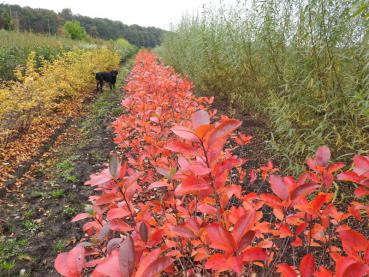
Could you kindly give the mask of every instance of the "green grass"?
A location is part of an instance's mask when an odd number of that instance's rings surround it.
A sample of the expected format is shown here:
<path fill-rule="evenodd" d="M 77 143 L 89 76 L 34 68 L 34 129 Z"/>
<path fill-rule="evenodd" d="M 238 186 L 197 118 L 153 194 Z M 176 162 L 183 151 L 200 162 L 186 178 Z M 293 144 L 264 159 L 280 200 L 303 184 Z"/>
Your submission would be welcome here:
<path fill-rule="evenodd" d="M 28 241 L 25 239 L 21 239 L 21 240 L 13 238 L 0 237 L 0 273 L 5 271 L 5 272 L 10 270 L 15 267 L 16 261 L 17 260 L 21 260 L 25 255 L 24 250 L 28 245 Z"/>
<path fill-rule="evenodd" d="M 352 16 L 352 11 L 355 1 L 322 0 L 302 2 L 293 0 L 286 2 L 268 0 L 258 1 L 247 7 L 240 0 L 238 5 L 228 9 L 225 4 L 219 8 L 205 8 L 199 16 L 190 16 L 184 17 L 181 24 L 172 32 L 167 34 L 162 45 L 158 50 L 165 62 L 172 65 L 180 72 L 190 77 L 196 86 L 196 90 L 203 95 L 215 95 L 217 100 L 227 103 L 231 115 L 238 111 L 246 111 L 268 119 L 272 132 L 268 139 L 270 148 L 295 172 L 294 164 L 301 164 L 306 157 L 313 154 L 319 145 L 327 145 L 333 150 L 334 158 L 347 153 L 346 160 L 356 152 L 368 152 L 369 110 L 369 31 L 369 21 L 360 16 Z"/>
<path fill-rule="evenodd" d="M 30 219 L 35 215 L 35 211 L 32 209 L 27 210 L 24 214 L 24 216 L 26 219 Z"/>
<path fill-rule="evenodd" d="M 30 193 L 30 197 L 33 198 L 40 198 L 42 199 L 47 197 L 47 193 L 46 192 L 34 191 L 33 191 Z"/>
<path fill-rule="evenodd" d="M 63 214 L 69 217 L 70 218 L 77 214 L 77 209 L 72 207 L 64 207 L 63 212 Z"/>
<path fill-rule="evenodd" d="M 22 226 L 25 231 L 33 234 L 38 230 L 40 229 L 41 225 L 38 223 L 32 220 L 25 220 L 22 222 Z"/>
<path fill-rule="evenodd" d="M 78 158 L 77 156 L 73 155 L 61 162 L 56 165 L 57 171 L 60 177 L 61 176 L 62 177 L 67 181 L 72 183 L 78 181 L 76 176 L 74 175 L 75 167 L 73 163 L 73 161 L 77 160 Z"/>
<path fill-rule="evenodd" d="M 52 250 L 53 254 L 55 255 L 59 253 L 64 251 L 66 247 L 65 243 L 61 240 L 59 240 L 53 245 Z"/>
<path fill-rule="evenodd" d="M 65 196 L 65 191 L 62 189 L 58 189 L 53 191 L 52 191 L 49 193 L 51 197 L 57 199 L 61 198 Z"/>

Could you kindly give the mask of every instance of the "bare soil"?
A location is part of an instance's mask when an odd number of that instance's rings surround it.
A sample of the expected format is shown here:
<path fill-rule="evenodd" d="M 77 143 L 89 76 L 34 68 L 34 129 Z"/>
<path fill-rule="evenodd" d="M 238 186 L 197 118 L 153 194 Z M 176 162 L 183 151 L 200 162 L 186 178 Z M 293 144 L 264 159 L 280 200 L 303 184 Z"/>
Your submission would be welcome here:
<path fill-rule="evenodd" d="M 8 187 L 0 193 L 0 276 L 51 276 L 59 276 L 54 269 L 54 260 L 57 254 L 71 248 L 83 236 L 80 224 L 70 223 L 71 217 L 84 210 L 84 205 L 88 203 L 88 196 L 92 194 L 91 188 L 83 185 L 90 175 L 103 167 L 114 147 L 112 130 L 109 124 L 122 112 L 120 104 L 123 95 L 119 90 L 111 91 L 106 90 L 103 94 L 98 94 L 96 98 L 86 103 L 84 116 L 69 121 L 52 136 L 46 145 L 39 149 L 39 154 L 34 158 L 24 163 L 15 178 L 7 181 Z M 15 190 L 8 189 L 16 182 L 22 184 Z M 121 74 L 126 74 L 126 70 Z"/>

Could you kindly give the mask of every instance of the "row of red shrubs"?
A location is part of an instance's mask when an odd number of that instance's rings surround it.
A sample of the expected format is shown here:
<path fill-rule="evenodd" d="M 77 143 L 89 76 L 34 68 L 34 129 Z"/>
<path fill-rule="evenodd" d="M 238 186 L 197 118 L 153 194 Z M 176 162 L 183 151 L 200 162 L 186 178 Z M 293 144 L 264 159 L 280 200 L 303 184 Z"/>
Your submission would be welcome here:
<path fill-rule="evenodd" d="M 86 237 L 69 252 L 59 254 L 55 261 L 55 269 L 64 276 L 76 277 L 88 272 L 93 276 L 108 276 L 115 277 L 168 275 L 185 276 L 216 276 L 223 272 L 231 276 L 271 276 L 278 272 L 285 276 L 319 277 L 338 276 L 367 276 L 369 272 L 369 241 L 362 232 L 368 227 L 369 205 L 365 204 L 369 191 L 369 157 L 356 155 L 350 171 L 342 172 L 344 163 L 330 163 L 330 150 L 326 147 L 320 147 L 313 158 L 307 160 L 308 170 L 296 178 L 279 176 L 272 163 L 247 173 L 241 168 L 245 162 L 234 153 L 250 141 L 250 137 L 238 132 L 241 122 L 216 113 L 210 106 L 212 99 L 195 97 L 192 93 L 192 83 L 175 73 L 173 69 L 159 63 L 154 55 L 148 52 L 139 52 L 126 88 L 126 96 L 122 104 L 126 112 L 113 123 L 119 154 L 112 154 L 109 167 L 92 177 L 86 184 L 96 189 L 96 194 L 90 197 L 91 204 L 84 213 L 79 214 L 71 221 L 88 220 L 83 226 Z M 345 185 L 342 181 L 351 181 L 357 186 L 353 200 L 344 212 L 334 205 L 334 187 Z M 267 184 L 267 188 L 252 192 L 251 187 L 242 185 L 245 178 L 258 185 Z"/>

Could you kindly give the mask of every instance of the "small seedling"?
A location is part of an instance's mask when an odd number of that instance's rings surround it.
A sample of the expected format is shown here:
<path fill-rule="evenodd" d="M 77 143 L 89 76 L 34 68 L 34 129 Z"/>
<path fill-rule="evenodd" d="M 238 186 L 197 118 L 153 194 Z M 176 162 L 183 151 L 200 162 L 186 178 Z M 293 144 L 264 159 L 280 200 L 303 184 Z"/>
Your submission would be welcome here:
<path fill-rule="evenodd" d="M 69 217 L 70 217 L 74 216 L 77 212 L 77 210 L 75 208 L 71 207 L 65 207 L 63 210 L 63 214 Z"/>
<path fill-rule="evenodd" d="M 51 191 L 50 194 L 51 197 L 54 198 L 58 199 L 63 197 L 65 195 L 65 191 L 62 189 L 56 189 L 58 190 Z"/>
<path fill-rule="evenodd" d="M 32 233 L 35 233 L 41 226 L 37 223 L 33 221 L 29 220 L 26 220 L 22 222 L 22 225 L 25 230 Z"/>
<path fill-rule="evenodd" d="M 53 246 L 52 250 L 53 254 L 56 254 L 64 251 L 66 246 L 65 245 L 63 241 L 62 240 L 58 240 Z"/>
<path fill-rule="evenodd" d="M 43 198 L 47 197 L 47 193 L 43 192 L 36 191 L 32 191 L 30 194 L 30 197 L 33 198 Z"/>

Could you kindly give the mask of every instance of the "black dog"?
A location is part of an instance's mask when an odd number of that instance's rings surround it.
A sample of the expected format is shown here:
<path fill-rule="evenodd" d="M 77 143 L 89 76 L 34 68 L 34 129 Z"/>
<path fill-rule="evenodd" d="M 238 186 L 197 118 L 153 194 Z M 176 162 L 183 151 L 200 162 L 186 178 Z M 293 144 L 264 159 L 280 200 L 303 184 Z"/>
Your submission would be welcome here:
<path fill-rule="evenodd" d="M 97 89 L 98 92 L 99 90 L 99 86 L 102 93 L 103 89 L 103 85 L 104 81 L 108 83 L 109 83 L 109 85 L 110 89 L 115 88 L 116 79 L 117 79 L 118 72 L 117 70 L 113 70 L 109 72 L 100 72 L 96 73 Z"/>

